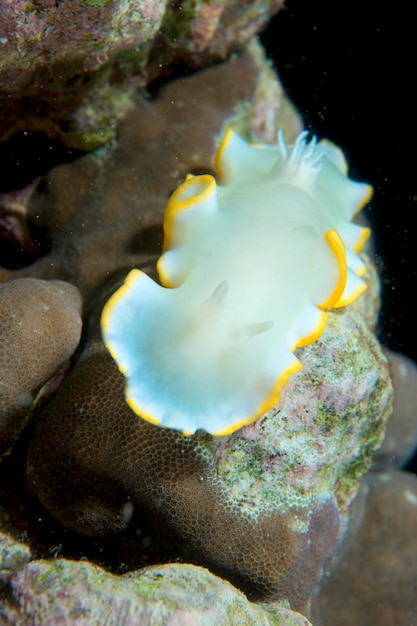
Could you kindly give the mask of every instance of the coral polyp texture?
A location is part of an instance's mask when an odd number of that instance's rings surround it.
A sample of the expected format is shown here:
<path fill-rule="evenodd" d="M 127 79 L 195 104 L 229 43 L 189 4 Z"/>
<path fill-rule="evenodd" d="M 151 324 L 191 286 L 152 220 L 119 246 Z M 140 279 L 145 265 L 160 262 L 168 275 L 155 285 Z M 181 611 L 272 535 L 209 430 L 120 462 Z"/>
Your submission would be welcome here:
<path fill-rule="evenodd" d="M 23 427 L 27 422 L 28 414 L 41 387 L 66 364 L 78 345 L 81 333 L 81 298 L 77 289 L 72 285 L 63 281 L 49 281 L 27 278 L 8 282 L 0 286 L 0 455 L 8 453 Z"/>
<path fill-rule="evenodd" d="M 142 272 L 134 269 L 105 306 L 102 317 L 102 329 L 105 343 L 127 379 L 126 398 L 133 410 L 149 422 L 191 433 L 200 428 L 217 435 L 228 434 L 255 420 L 276 404 L 289 376 L 303 367 L 293 353 L 297 348 L 310 344 L 322 334 L 327 322 L 326 309 L 344 306 L 357 299 L 367 287 L 361 277 L 367 270 L 359 255 L 370 231 L 349 221 L 372 194 L 369 185 L 349 180 L 346 175 L 347 165 L 342 152 L 334 146 L 314 140 L 307 144 L 306 133 L 300 134 L 293 147 L 288 147 L 280 132 L 278 146 L 251 146 L 228 129 L 215 157 L 220 186 L 211 175 L 191 176 L 175 191 L 168 204 L 164 220 L 164 253 L 157 264 L 161 287 Z"/>

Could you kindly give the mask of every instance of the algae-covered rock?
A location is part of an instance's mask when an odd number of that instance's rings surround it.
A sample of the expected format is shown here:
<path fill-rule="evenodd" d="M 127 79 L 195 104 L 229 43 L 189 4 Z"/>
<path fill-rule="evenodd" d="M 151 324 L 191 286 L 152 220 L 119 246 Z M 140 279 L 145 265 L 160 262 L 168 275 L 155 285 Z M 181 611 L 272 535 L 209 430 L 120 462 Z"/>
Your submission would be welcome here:
<path fill-rule="evenodd" d="M 253 624 L 260 626 L 308 626 L 309 622 L 301 615 L 285 608 L 270 613 L 265 609 L 250 603 L 243 594 L 205 569 L 185 564 L 172 564 L 150 567 L 126 576 L 115 576 L 90 563 L 58 559 L 33 561 L 21 570 L 11 581 L 9 596 L 4 600 L 0 615 L 4 626 L 25 626 L 29 624 L 75 624 L 79 626 L 138 626 L 212 626 L 217 623 L 226 626 L 238 626 Z"/>
<path fill-rule="evenodd" d="M 15 539 L 12 535 L 0 531 L 0 590 L 11 579 L 13 575 L 29 561 L 31 557 L 31 551 L 28 545 Z"/>
<path fill-rule="evenodd" d="M 1 3 L 0 46 L 0 142 L 18 131 L 41 131 L 56 139 L 60 139 L 70 146 L 88 151 L 116 136 L 118 123 L 134 105 L 135 93 L 157 79 L 169 77 L 179 66 L 199 68 L 225 59 L 234 51 L 242 48 L 282 6 L 283 0 L 251 1 L 224 0 L 213 2 L 170 2 L 166 0 L 72 0 L 68 2 L 14 0 Z"/>

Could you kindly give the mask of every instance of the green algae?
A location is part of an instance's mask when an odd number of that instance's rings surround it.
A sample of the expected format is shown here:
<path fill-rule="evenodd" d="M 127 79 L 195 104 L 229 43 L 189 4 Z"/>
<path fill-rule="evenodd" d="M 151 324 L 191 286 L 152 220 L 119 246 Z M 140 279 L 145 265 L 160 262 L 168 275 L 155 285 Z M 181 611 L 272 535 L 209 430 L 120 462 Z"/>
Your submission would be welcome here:
<path fill-rule="evenodd" d="M 88 6 L 96 8 L 104 7 L 108 2 L 108 0 L 85 0 L 85 4 Z"/>

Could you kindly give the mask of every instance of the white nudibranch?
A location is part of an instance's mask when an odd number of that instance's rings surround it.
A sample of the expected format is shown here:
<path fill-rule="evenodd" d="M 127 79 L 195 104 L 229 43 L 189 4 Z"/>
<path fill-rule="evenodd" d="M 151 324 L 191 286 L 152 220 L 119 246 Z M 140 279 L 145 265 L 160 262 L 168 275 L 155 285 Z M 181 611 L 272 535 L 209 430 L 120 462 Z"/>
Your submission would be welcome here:
<path fill-rule="evenodd" d="M 367 288 L 361 278 L 366 267 L 358 255 L 369 235 L 369 230 L 352 223 L 351 219 L 372 195 L 371 186 L 348 179 L 346 162 L 341 150 L 326 142 L 306 141 L 306 133 L 301 133 L 292 147 L 288 147 L 280 133 L 278 146 L 252 146 L 228 129 L 218 150 L 215 162 L 219 185 L 211 175 L 189 176 L 170 197 L 164 220 L 164 251 L 157 264 L 161 287 L 137 268 L 131 271 L 123 284 L 105 305 L 102 315 L 102 332 L 105 344 L 126 378 L 126 400 L 135 413 L 149 422 L 191 434 L 200 428 L 215 435 L 227 435 L 256 420 L 277 403 L 288 378 L 302 367 L 293 351 L 314 341 L 323 333 L 327 318 L 326 309 L 350 304 Z"/>

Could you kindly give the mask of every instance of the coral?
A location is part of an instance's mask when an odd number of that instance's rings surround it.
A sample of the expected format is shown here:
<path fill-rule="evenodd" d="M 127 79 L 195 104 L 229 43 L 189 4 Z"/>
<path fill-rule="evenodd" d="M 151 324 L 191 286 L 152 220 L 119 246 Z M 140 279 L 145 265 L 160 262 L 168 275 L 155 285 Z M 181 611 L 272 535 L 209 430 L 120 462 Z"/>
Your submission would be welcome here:
<path fill-rule="evenodd" d="M 354 623 L 363 626 L 389 626 L 393 625 L 408 626 L 416 621 L 417 567 L 417 534 L 415 521 L 417 510 L 417 476 L 394 470 L 377 474 L 370 473 L 366 479 L 366 507 L 357 536 L 352 537 L 338 566 L 327 579 L 321 591 L 314 621 L 315 626 L 327 625 L 338 626 Z"/>
<path fill-rule="evenodd" d="M 383 443 L 375 458 L 375 463 L 382 467 L 387 466 L 399 468 L 405 467 L 416 449 L 417 435 L 416 395 L 417 383 L 417 365 L 409 358 L 385 348 L 384 352 L 387 357 L 392 381 L 395 390 L 392 415 L 389 421 Z"/>
<path fill-rule="evenodd" d="M 226 118 L 236 115 L 236 124 L 240 122 L 239 111 L 246 121 L 253 97 L 257 100 L 258 81 L 262 80 L 264 95 L 266 88 L 259 50 L 254 54 L 252 50 L 228 62 L 167 84 L 154 100 L 138 99 L 137 106 L 120 126 L 118 141 L 72 163 L 55 168 L 40 183 L 31 197 L 26 211 L 28 220 L 44 238 L 50 241 L 50 251 L 27 268 L 16 270 L 0 268 L 0 282 L 28 276 L 46 279 L 64 279 L 74 284 L 80 289 L 87 308 L 109 277 L 117 279 L 133 266 L 151 269 L 160 253 L 162 242 L 162 218 L 169 196 L 188 172 L 213 171 L 214 140 Z M 275 125 L 280 123 L 278 102 L 270 112 L 276 118 Z M 251 120 L 256 124 L 256 111 L 252 111 Z M 271 86 L 275 93 L 275 81 Z"/>
<path fill-rule="evenodd" d="M 16 280 L 0 285 L 0 369 L 1 373 L 0 386 L 0 455 L 9 452 L 14 442 L 27 421 L 29 412 L 38 390 L 45 383 L 64 366 L 75 350 L 79 342 L 81 330 L 81 320 L 80 316 L 81 302 L 78 290 L 73 286 L 62 281 L 46 281 L 29 278 Z"/>
<path fill-rule="evenodd" d="M 156 79 L 171 74 L 177 65 L 186 63 L 197 68 L 224 59 L 234 50 L 242 48 L 283 4 L 283 0 L 253 1 L 223 0 L 219 2 L 169 2 L 165 0 L 104 1 L 76 0 L 69 2 L 52 2 L 48 0 L 16 0 L 3 3 L 0 33 L 0 140 L 20 130 L 39 130 L 81 149 L 91 149 L 116 136 L 117 124 L 133 106 L 135 92 Z"/>
<path fill-rule="evenodd" d="M 81 626 L 122 626 L 168 626 L 212 626 L 215 622 L 225 626 L 239 626 L 253 624 L 260 626 L 309 626 L 309 622 L 301 615 L 285 608 L 272 613 L 249 602 L 242 593 L 204 569 L 190 565 L 176 564 L 149 567 L 122 577 L 113 575 L 90 563 L 60 559 L 52 561 L 40 560 L 32 562 L 15 575 L 11 582 L 11 592 L 0 611 L 3 626 L 24 626 L 29 623 L 44 624 L 60 623 Z"/>
<path fill-rule="evenodd" d="M 356 492 L 359 478 L 369 466 L 373 451 L 380 445 L 390 408 L 391 387 L 386 362 L 373 336 L 355 313 L 341 311 L 330 315 L 328 327 L 319 342 L 299 352 L 305 370 L 294 377 L 282 394 L 280 404 L 259 421 L 226 438 L 215 438 L 199 430 L 192 438 L 147 423 L 135 416 L 123 399 L 123 379 L 100 340 L 93 339 L 52 402 L 40 416 L 28 457 L 28 481 L 45 507 L 67 525 L 90 535 L 130 529 L 134 536 L 149 537 L 153 548 L 169 558 L 176 557 L 207 565 L 256 597 L 288 599 L 294 609 L 306 611 L 326 557 L 334 551 L 347 520 L 346 507 Z"/>

